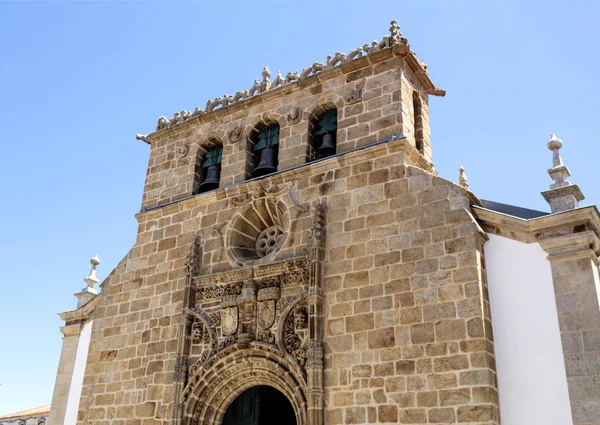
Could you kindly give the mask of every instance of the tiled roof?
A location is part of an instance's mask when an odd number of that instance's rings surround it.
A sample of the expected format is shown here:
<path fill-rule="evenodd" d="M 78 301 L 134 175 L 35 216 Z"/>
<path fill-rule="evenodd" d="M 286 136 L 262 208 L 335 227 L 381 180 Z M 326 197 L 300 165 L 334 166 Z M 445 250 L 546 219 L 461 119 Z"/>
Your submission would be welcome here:
<path fill-rule="evenodd" d="M 1 416 L 0 415 L 0 419 L 5 419 L 23 417 L 27 417 L 31 416 L 48 414 L 50 411 L 50 404 L 47 405 L 45 405 L 30 409 L 9 414 Z"/>

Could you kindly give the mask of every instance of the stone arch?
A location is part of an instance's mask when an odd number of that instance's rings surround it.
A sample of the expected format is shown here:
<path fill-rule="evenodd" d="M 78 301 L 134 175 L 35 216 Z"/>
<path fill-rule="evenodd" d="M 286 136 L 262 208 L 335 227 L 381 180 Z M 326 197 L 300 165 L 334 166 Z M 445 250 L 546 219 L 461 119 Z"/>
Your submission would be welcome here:
<path fill-rule="evenodd" d="M 315 144 L 314 131 L 319 119 L 323 113 L 333 109 L 337 110 L 337 119 L 339 123 L 343 117 L 343 112 L 344 102 L 342 96 L 324 96 L 319 102 L 317 106 L 307 113 L 308 129 L 307 133 L 306 156 L 306 162 L 310 162 L 313 158 L 316 148 Z"/>
<path fill-rule="evenodd" d="M 273 112 L 265 112 L 258 117 L 250 124 L 246 126 L 243 132 L 246 142 L 246 179 L 250 179 L 252 171 L 257 164 L 257 158 L 253 153 L 252 148 L 256 140 L 258 133 L 264 129 L 272 125 L 278 125 L 280 130 L 279 142 L 281 150 L 289 132 L 288 123 L 283 115 Z"/>
<path fill-rule="evenodd" d="M 220 425 L 228 406 L 241 394 L 246 390 L 258 385 L 266 385 L 274 388 L 281 392 L 287 398 L 294 409 L 297 425 L 307 425 L 308 398 L 306 380 L 300 368 L 283 356 L 277 348 L 263 343 L 254 342 L 249 345 L 236 344 L 222 351 L 219 355 L 202 365 L 191 378 L 184 392 L 183 425 Z"/>
<path fill-rule="evenodd" d="M 202 162 L 209 149 L 216 147 L 223 147 L 226 136 L 225 132 L 221 130 L 212 130 L 200 136 L 197 147 L 194 170 L 194 176 L 193 193 L 196 194 L 200 192 L 200 185 L 205 177 L 204 174 L 205 171 L 202 167 Z"/>

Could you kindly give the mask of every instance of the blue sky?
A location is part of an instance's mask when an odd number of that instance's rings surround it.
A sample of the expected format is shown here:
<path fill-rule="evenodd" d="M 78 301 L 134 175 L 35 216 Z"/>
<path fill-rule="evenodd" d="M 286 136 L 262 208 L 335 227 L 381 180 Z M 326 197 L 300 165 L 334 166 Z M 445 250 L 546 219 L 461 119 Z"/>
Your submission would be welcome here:
<path fill-rule="evenodd" d="M 267 64 L 273 72 L 298 71 L 336 51 L 347 51 L 388 33 L 390 19 L 397 19 L 413 50 L 426 62 L 433 81 L 448 92 L 446 98 L 430 98 L 433 155 L 436 167 L 441 176 L 457 182 L 459 165 L 465 165 L 471 189 L 481 198 L 537 209 L 549 210 L 539 193 L 548 188 L 551 156 L 545 145 L 553 131 L 564 141 L 563 158 L 586 196 L 585 206 L 600 202 L 596 173 L 600 151 L 597 128 L 600 96 L 597 18 L 600 14 L 600 2 L 494 2 L 280 2 L 223 2 L 0 3 L 0 83 L 1 144 L 0 179 L 2 187 L 0 249 L 0 415 L 50 402 L 61 347 L 60 320 L 56 313 L 74 308 L 77 300 L 71 295 L 83 288 L 92 255 L 100 254 L 99 278 L 104 278 L 134 243 L 137 225 L 133 215 L 139 211 L 149 148 L 133 136 L 153 131 L 158 116 L 205 105 L 207 99 L 249 88 Z"/>

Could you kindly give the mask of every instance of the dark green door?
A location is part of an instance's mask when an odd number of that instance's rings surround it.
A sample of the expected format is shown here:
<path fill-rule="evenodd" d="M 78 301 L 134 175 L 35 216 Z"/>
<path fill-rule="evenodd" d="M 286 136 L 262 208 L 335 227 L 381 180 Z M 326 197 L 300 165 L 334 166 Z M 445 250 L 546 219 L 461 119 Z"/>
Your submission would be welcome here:
<path fill-rule="evenodd" d="M 267 386 L 256 386 L 245 391 L 233 401 L 233 402 L 228 408 L 223 419 L 222 425 L 296 425 L 296 421 L 294 411 L 288 399 L 280 392 L 274 388 Z"/>
<path fill-rule="evenodd" d="M 235 399 L 226 412 L 223 422 L 223 425 L 259 425 L 260 411 L 260 387 L 253 387 L 243 393 Z"/>

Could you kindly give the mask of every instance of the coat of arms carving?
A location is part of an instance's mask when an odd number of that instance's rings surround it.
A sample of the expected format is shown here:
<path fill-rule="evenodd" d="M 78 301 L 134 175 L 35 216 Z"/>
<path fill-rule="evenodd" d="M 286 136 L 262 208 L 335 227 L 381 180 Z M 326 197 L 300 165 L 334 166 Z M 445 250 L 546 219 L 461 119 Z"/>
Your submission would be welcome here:
<path fill-rule="evenodd" d="M 221 309 L 221 328 L 223 335 L 230 335 L 234 334 L 237 330 L 238 326 L 238 307 L 229 307 Z"/>
<path fill-rule="evenodd" d="M 274 324 L 275 318 L 275 300 L 268 300 L 259 302 L 257 308 L 257 321 L 259 329 L 263 330 L 270 328 Z"/>

